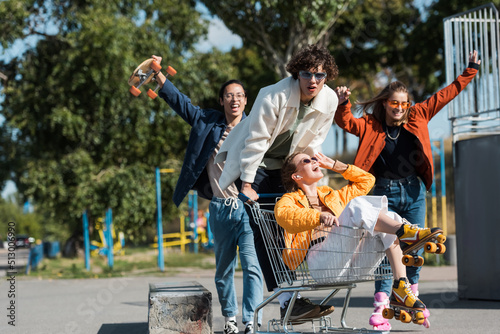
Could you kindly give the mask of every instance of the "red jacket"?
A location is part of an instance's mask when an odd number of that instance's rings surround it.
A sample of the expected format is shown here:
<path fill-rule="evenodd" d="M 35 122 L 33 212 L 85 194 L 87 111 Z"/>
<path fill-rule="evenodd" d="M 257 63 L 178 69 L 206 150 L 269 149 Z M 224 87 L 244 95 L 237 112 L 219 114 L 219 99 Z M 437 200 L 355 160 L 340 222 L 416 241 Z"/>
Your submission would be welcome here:
<path fill-rule="evenodd" d="M 410 108 L 409 113 L 408 122 L 403 125 L 405 129 L 417 137 L 420 144 L 419 147 L 425 162 L 418 169 L 418 174 L 422 177 L 428 191 L 432 185 L 433 175 L 433 161 L 428 128 L 427 124 L 440 110 L 463 90 L 475 76 L 478 70 L 474 68 L 468 67 L 464 71 L 453 83 L 439 91 L 423 102 L 416 104 Z M 353 164 L 366 171 L 370 171 L 374 163 L 384 148 L 386 135 L 380 122 L 375 119 L 371 113 L 360 118 L 356 118 L 352 115 L 350 102 L 344 105 L 339 105 L 334 118 L 338 126 L 344 130 L 359 137 L 359 144 L 357 153 Z"/>

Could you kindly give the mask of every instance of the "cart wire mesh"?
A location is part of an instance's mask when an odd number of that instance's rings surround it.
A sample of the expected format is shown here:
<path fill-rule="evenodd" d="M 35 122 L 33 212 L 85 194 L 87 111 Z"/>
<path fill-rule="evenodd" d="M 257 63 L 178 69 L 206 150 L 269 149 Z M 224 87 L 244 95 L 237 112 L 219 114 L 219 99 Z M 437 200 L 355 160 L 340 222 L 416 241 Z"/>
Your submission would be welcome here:
<path fill-rule="evenodd" d="M 380 332 L 363 329 L 359 329 L 347 326 L 345 322 L 351 291 L 360 282 L 392 279 L 392 272 L 389 262 L 384 260 L 385 252 L 381 239 L 377 236 L 373 236 L 367 231 L 361 228 L 342 226 L 318 229 L 313 234 L 313 240 L 308 247 L 303 249 L 291 248 L 286 246 L 284 229 L 278 225 L 273 210 L 260 208 L 266 204 L 253 203 L 247 203 L 250 211 L 261 232 L 276 282 L 280 288 L 259 306 L 255 314 L 279 295 L 285 291 L 295 292 L 289 307 L 293 307 L 293 303 L 299 292 L 319 290 L 332 290 L 320 304 L 325 304 L 341 289 L 347 289 L 340 321 L 341 327 L 331 327 L 331 318 L 325 317 L 317 320 L 322 332 Z M 287 329 L 294 326 L 286 319 L 272 319 L 268 325 L 268 332 L 257 333 L 271 333 L 280 332 L 293 333 Z M 315 322 L 311 321 L 314 330 Z"/>

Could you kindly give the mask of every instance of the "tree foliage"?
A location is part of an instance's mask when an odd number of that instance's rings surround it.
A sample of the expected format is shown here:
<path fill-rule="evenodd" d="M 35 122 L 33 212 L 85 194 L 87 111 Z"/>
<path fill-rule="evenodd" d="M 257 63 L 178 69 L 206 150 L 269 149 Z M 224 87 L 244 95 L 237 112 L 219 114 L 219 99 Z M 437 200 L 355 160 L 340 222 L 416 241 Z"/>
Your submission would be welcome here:
<path fill-rule="evenodd" d="M 306 45 L 318 43 L 325 45 L 329 42 L 333 27 L 339 18 L 353 1 L 345 0 L 321 0 L 313 1 L 293 0 L 289 1 L 271 0 L 260 1 L 256 0 L 201 0 L 211 12 L 221 18 L 229 29 L 241 37 L 246 47 L 253 47 L 259 51 L 259 55 L 270 68 L 282 77 L 288 76 L 285 68 L 288 61 L 294 53 Z"/>
<path fill-rule="evenodd" d="M 173 65 L 179 74 L 172 79 L 179 87 L 184 87 L 195 103 L 207 101 L 217 95 L 218 86 L 214 88 L 214 82 L 230 76 L 230 67 L 223 73 L 214 73 L 204 66 L 203 72 L 191 70 L 212 62 L 196 63 L 203 57 L 196 54 L 193 46 L 207 31 L 206 23 L 195 9 L 195 1 L 158 0 L 154 1 L 109 1 L 99 0 L 50 2 L 52 1 L 0 1 L 0 14 L 3 18 L 0 31 L 0 42 L 6 50 L 19 40 L 32 42 L 25 50 L 15 58 L 0 62 L 0 71 L 9 77 L 3 85 L 4 98 L 1 112 L 5 119 L 0 140 L 2 147 L 2 167 L 11 166 L 2 171 L 2 181 L 12 176 L 22 196 L 32 199 L 47 218 L 71 229 L 75 233 L 80 234 L 82 210 L 87 209 L 93 219 L 103 215 L 106 208 L 112 207 L 115 227 L 137 241 L 144 240 L 143 227 L 154 226 L 156 209 L 154 166 L 174 168 L 179 172 L 190 128 L 160 99 L 152 101 L 144 95 L 135 99 L 128 91 L 127 79 L 140 62 L 154 54 L 163 56 L 165 65 Z M 178 215 L 178 211 L 170 200 L 178 173 L 163 176 L 162 192 L 164 201 L 164 217 L 168 220 Z"/>

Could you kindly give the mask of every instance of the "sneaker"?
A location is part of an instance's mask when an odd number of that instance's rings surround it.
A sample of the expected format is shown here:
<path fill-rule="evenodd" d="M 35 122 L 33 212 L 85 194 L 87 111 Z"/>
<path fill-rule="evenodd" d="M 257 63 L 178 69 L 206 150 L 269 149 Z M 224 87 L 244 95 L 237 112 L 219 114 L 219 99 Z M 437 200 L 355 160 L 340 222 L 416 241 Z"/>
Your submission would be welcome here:
<path fill-rule="evenodd" d="M 426 328 L 429 328 L 430 326 L 430 322 L 428 318 L 429 318 L 430 314 L 429 310 L 426 307 L 424 311 L 423 310 L 424 321 L 422 325 Z M 418 286 L 418 282 L 417 284 L 413 284 L 412 283 L 411 288 L 415 296 L 418 297 L 419 295 Z"/>
<path fill-rule="evenodd" d="M 239 333 L 239 332 L 236 321 L 230 320 L 225 323 L 225 324 L 223 332 L 225 334 L 234 334 Z"/>
<path fill-rule="evenodd" d="M 253 324 L 247 324 L 245 328 L 244 334 L 249 334 L 253 333 L 253 328 L 254 328 Z"/>
<path fill-rule="evenodd" d="M 305 298 L 296 298 L 294 305 L 289 318 L 290 321 L 294 320 L 303 319 L 313 314 L 318 314 L 320 311 L 320 307 L 309 302 L 304 301 Z M 284 319 L 286 312 L 288 307 L 289 301 L 287 301 L 284 308 L 280 308 L 281 319 Z"/>
<path fill-rule="evenodd" d="M 400 278 L 399 280 L 395 280 L 393 285 L 392 292 L 390 300 L 391 305 L 407 307 L 408 308 L 417 309 L 423 311 L 426 307 L 424 303 L 414 294 L 410 284 L 406 278 Z"/>
<path fill-rule="evenodd" d="M 334 306 L 328 305 L 321 305 L 312 303 L 308 298 L 302 298 L 304 301 L 305 302 L 309 304 L 318 306 L 320 309 L 318 313 L 319 314 L 311 314 L 307 316 L 308 319 L 313 318 L 318 318 L 331 314 L 333 311 L 334 313 Z"/>
<path fill-rule="evenodd" d="M 382 316 L 382 311 L 389 306 L 389 299 L 388 295 L 384 292 L 377 292 L 374 296 L 374 302 L 373 304 L 375 308 L 369 320 L 369 324 L 372 325 L 374 330 L 378 330 L 387 331 L 391 330 L 391 326 L 388 320 Z"/>
<path fill-rule="evenodd" d="M 428 240 L 429 241 L 433 237 L 438 234 L 442 234 L 443 232 L 441 228 L 421 228 L 406 221 L 405 220 L 400 229 L 396 233 L 397 236 L 400 242 L 401 248 L 403 250 L 403 254 L 407 254 L 408 252 L 422 248 Z"/>

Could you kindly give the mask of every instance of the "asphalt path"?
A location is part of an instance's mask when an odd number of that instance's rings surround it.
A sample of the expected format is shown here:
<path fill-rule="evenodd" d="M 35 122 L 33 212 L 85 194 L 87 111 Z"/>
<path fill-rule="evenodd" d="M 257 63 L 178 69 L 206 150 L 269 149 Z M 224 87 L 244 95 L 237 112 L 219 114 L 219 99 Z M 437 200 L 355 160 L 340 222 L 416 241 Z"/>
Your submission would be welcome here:
<path fill-rule="evenodd" d="M 214 333 L 222 333 L 223 321 L 213 279 L 214 270 L 189 270 L 172 275 L 161 274 L 157 276 L 98 279 L 72 279 L 42 280 L 30 278 L 5 276 L 4 271 L 0 287 L 0 333 L 59 334 L 87 334 L 91 333 L 106 334 L 146 334 L 148 330 L 148 283 L 159 283 L 196 281 L 212 292 Z M 500 301 L 460 300 L 457 293 L 456 267 L 423 267 L 420 284 L 421 298 L 429 307 L 431 314 L 431 328 L 427 329 L 414 324 L 405 324 L 391 319 L 394 333 L 500 333 Z M 368 320 L 373 309 L 373 282 L 359 283 L 353 291 L 346 317 L 347 325 L 359 328 L 368 327 Z M 344 289 L 329 303 L 335 306 L 335 312 L 330 316 L 334 325 L 338 326 L 345 294 Z M 264 308 L 264 327 L 271 318 L 279 317 L 279 304 L 274 301 Z M 322 298 L 324 291 L 316 291 L 303 294 L 318 303 Z M 241 308 L 242 282 L 242 274 L 238 272 L 235 279 Z M 295 331 L 306 333 L 312 332 L 310 325 L 295 326 Z M 5 270 L 5 250 L 0 250 L 1 271 Z M 28 257 L 24 252 L 18 252 L 19 261 Z M 242 333 L 241 317 L 237 319 Z M 8 297 L 13 290 L 15 298 Z M 12 313 L 12 302 L 15 308 Z M 265 297 L 270 295 L 266 292 Z"/>

